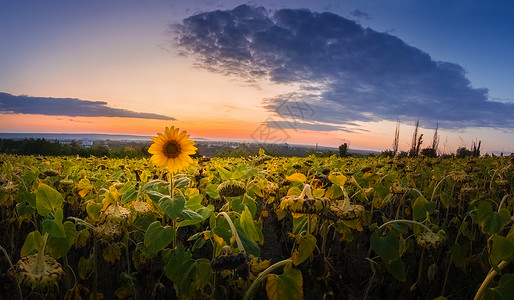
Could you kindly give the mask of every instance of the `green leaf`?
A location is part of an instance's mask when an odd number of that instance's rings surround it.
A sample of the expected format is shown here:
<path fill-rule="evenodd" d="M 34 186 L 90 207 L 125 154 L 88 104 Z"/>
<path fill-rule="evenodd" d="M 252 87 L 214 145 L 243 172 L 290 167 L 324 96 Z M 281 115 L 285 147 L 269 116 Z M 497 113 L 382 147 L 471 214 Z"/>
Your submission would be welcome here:
<path fill-rule="evenodd" d="M 168 279 L 175 283 L 175 287 L 178 291 L 179 297 L 187 295 L 191 292 L 190 287 L 195 274 L 194 275 L 194 270 L 196 265 L 195 260 L 192 259 L 192 253 L 186 252 L 184 247 L 181 243 L 177 248 L 172 250 L 165 255 L 164 273 Z"/>
<path fill-rule="evenodd" d="M 89 259 L 84 258 L 86 257 L 81 256 L 78 263 L 78 272 L 80 279 L 85 280 L 89 272 L 93 271 L 93 264 L 91 260 Z"/>
<path fill-rule="evenodd" d="M 205 207 L 202 205 L 202 201 L 204 196 L 201 194 L 197 194 L 186 201 L 185 206 L 187 208 L 194 211 Z"/>
<path fill-rule="evenodd" d="M 297 266 L 307 259 L 311 255 L 314 250 L 316 246 L 316 238 L 311 234 L 307 234 L 305 235 L 300 235 L 296 237 L 296 242 L 298 246 L 297 248 L 293 250 L 292 256 L 291 258 L 295 266 Z"/>
<path fill-rule="evenodd" d="M 29 255 L 36 251 L 40 251 L 43 246 L 43 238 L 40 232 L 38 231 L 33 231 L 28 234 L 22 247 L 20 255 L 22 257 Z"/>
<path fill-rule="evenodd" d="M 190 181 L 191 180 L 187 177 L 186 176 L 178 178 L 175 181 L 174 187 L 177 188 L 183 188 L 189 185 Z"/>
<path fill-rule="evenodd" d="M 64 231 L 67 237 L 60 238 L 49 235 L 47 242 L 47 252 L 54 258 L 58 259 L 64 256 L 70 249 L 76 240 L 77 234 L 76 228 L 74 223 L 70 221 L 63 222 Z"/>
<path fill-rule="evenodd" d="M 173 228 L 169 226 L 163 227 L 160 221 L 155 221 L 149 225 L 146 231 L 144 238 L 144 244 L 149 255 L 147 256 L 153 256 L 162 250 L 172 242 L 174 236 L 174 232 Z"/>
<path fill-rule="evenodd" d="M 102 203 L 97 203 L 93 201 L 91 201 L 86 204 L 86 211 L 89 217 L 93 220 L 98 220 L 100 217 L 102 207 L 103 207 Z"/>
<path fill-rule="evenodd" d="M 91 233 L 88 228 L 84 229 L 83 229 L 78 232 L 75 244 L 76 249 L 77 248 L 85 247 L 91 235 Z"/>
<path fill-rule="evenodd" d="M 394 278 L 402 282 L 406 282 L 406 278 L 405 265 L 401 259 L 398 259 L 386 265 L 388 271 L 392 274 Z"/>
<path fill-rule="evenodd" d="M 17 203 L 16 206 L 16 210 L 18 215 L 23 218 L 30 218 L 34 212 L 35 210 L 26 203 L 22 202 L 23 203 Z"/>
<path fill-rule="evenodd" d="M 378 233 L 374 232 L 371 237 L 371 246 L 372 250 L 376 253 L 388 264 L 399 259 L 400 255 L 399 246 L 399 240 L 397 236 L 393 232 L 389 232 L 385 237 L 381 237 Z"/>
<path fill-rule="evenodd" d="M 20 191 L 16 196 L 16 198 L 15 199 L 18 204 L 27 204 L 30 208 L 35 209 L 36 207 L 36 195 L 33 193 L 32 193 L 25 191 Z"/>
<path fill-rule="evenodd" d="M 196 275 L 194 279 L 193 284 L 196 290 L 203 290 L 204 287 L 211 282 L 211 280 L 213 272 L 211 270 L 210 261 L 206 259 L 200 259 L 196 260 Z"/>
<path fill-rule="evenodd" d="M 202 216 L 196 212 L 192 210 L 186 208 L 182 210 L 181 217 L 187 221 L 193 221 L 193 225 L 194 224 L 198 223 L 204 220 Z"/>
<path fill-rule="evenodd" d="M 302 215 L 301 217 L 293 219 L 293 231 L 292 233 L 296 235 L 301 233 L 303 231 L 307 230 L 308 222 L 308 218 L 306 215 Z"/>
<path fill-rule="evenodd" d="M 195 214 L 197 215 L 195 216 L 200 216 L 200 218 L 185 220 L 181 222 L 180 221 L 179 227 L 182 227 L 196 224 L 204 222 L 206 219 L 210 217 L 214 210 L 214 205 L 210 205 L 206 207 L 201 206 L 203 207 L 201 208 L 196 210 Z M 185 209 L 183 212 L 190 211 L 186 209 Z"/>
<path fill-rule="evenodd" d="M 497 212 L 493 211 L 491 203 L 487 202 L 483 202 L 478 206 L 477 213 L 478 223 L 483 233 L 491 235 L 499 233 L 503 228 L 510 220 L 510 214 L 508 210 L 504 208 Z"/>
<path fill-rule="evenodd" d="M 494 235 L 490 238 L 492 239 L 492 244 L 490 256 L 490 260 L 492 265 L 498 265 L 499 262 L 503 260 L 510 261 L 514 260 L 514 243 L 510 240 L 504 237 L 498 235 Z"/>
<path fill-rule="evenodd" d="M 230 180 L 232 175 L 231 172 L 223 167 L 218 167 L 215 169 L 217 169 L 219 173 L 222 180 L 223 181 Z"/>
<path fill-rule="evenodd" d="M 412 205 L 413 219 L 416 220 L 425 220 L 426 218 L 427 213 L 430 214 L 434 212 L 436 208 L 436 203 L 434 202 L 428 202 L 425 198 L 424 196 L 420 195 L 414 202 Z"/>
<path fill-rule="evenodd" d="M 132 182 L 128 181 L 123 186 L 119 191 L 119 192 L 121 195 L 121 202 L 124 204 L 136 199 L 138 193 L 135 188 L 134 184 Z"/>
<path fill-rule="evenodd" d="M 282 275 L 271 274 L 267 276 L 266 291 L 269 300 L 299 299 L 303 299 L 303 280 L 301 272 L 298 270 L 293 268 L 291 264 L 287 264 L 284 269 L 284 271 Z"/>
<path fill-rule="evenodd" d="M 514 299 L 514 274 L 508 273 L 501 276 L 498 286 L 494 288 L 489 288 L 485 291 L 483 299 L 486 300 L 507 300 Z"/>
<path fill-rule="evenodd" d="M 217 184 L 211 184 L 213 183 L 206 185 L 205 191 L 209 197 L 213 198 L 214 199 L 219 199 L 219 195 L 217 191 Z"/>
<path fill-rule="evenodd" d="M 55 217 L 52 221 L 52 219 L 46 219 L 42 221 L 43 234 L 44 233 L 49 233 L 49 235 L 58 238 L 65 238 L 66 234 L 62 223 L 63 217 L 63 212 L 61 208 L 59 208 L 55 213 Z"/>
<path fill-rule="evenodd" d="M 451 259 L 456 266 L 459 267 L 464 263 L 467 253 L 469 246 L 464 245 L 460 245 L 457 243 L 451 247 L 450 251 L 451 255 Z"/>
<path fill-rule="evenodd" d="M 261 249 L 260 248 L 257 243 L 250 239 L 242 229 L 239 223 L 240 222 L 235 222 L 235 224 L 236 230 L 243 246 L 248 254 L 254 255 L 254 256 L 258 257 L 260 254 Z"/>
<path fill-rule="evenodd" d="M 291 181 L 304 183 L 306 180 L 306 176 L 304 174 L 298 173 L 294 173 L 294 174 L 287 176 L 286 179 L 287 180 Z"/>
<path fill-rule="evenodd" d="M 63 203 L 63 196 L 56 190 L 46 184 L 40 183 L 37 190 L 36 197 L 36 207 L 37 211 L 41 216 L 45 217 L 51 212 L 55 212 L 56 209 L 61 207 Z"/>
<path fill-rule="evenodd" d="M 245 207 L 245 208 L 241 215 L 240 220 L 240 225 L 243 231 L 248 237 L 250 239 L 254 241 L 258 242 L 262 244 L 264 240 L 262 233 L 259 233 L 255 226 L 252 216 L 252 215 L 248 207 Z"/>
<path fill-rule="evenodd" d="M 175 219 L 181 216 L 182 211 L 185 205 L 185 198 L 181 195 L 175 195 L 173 198 L 167 195 L 165 195 L 159 200 L 158 204 L 160 208 L 164 211 L 167 216 L 173 219 Z"/>
<path fill-rule="evenodd" d="M 257 210 L 257 204 L 254 199 L 254 198 L 247 194 L 245 194 L 243 199 L 242 204 L 250 210 L 252 216 L 254 216 Z"/>

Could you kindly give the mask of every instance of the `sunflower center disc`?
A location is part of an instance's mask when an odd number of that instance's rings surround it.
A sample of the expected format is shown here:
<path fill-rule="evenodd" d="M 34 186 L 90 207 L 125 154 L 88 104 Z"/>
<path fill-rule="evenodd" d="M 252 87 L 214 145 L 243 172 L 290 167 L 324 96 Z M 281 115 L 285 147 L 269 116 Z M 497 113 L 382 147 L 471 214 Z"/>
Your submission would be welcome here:
<path fill-rule="evenodd" d="M 165 153 L 168 158 L 174 158 L 178 156 L 180 152 L 180 150 L 179 145 L 175 142 L 169 142 L 165 147 Z"/>

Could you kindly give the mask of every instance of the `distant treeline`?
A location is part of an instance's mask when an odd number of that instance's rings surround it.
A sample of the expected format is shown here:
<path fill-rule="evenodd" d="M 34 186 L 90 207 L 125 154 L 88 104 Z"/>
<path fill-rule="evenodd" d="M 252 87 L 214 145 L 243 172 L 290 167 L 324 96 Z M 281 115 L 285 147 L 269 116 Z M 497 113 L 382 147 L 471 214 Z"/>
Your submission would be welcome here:
<path fill-rule="evenodd" d="M 88 157 L 93 156 L 98 157 L 121 158 L 142 158 L 151 156 L 147 151 L 151 143 L 113 141 L 109 140 L 105 141 L 95 141 L 91 147 L 85 147 L 78 141 L 72 141 L 68 143 L 63 143 L 56 140 L 50 140 L 43 138 L 31 139 L 0 139 L 0 153 L 24 155 L 67 156 L 75 156 Z M 345 148 L 344 155 L 330 150 L 317 151 L 314 149 L 284 145 L 275 145 L 241 144 L 237 146 L 233 144 L 211 144 L 207 142 L 196 142 L 198 150 L 194 157 L 199 157 L 205 155 L 212 157 L 241 157 L 254 156 L 258 155 L 260 148 L 264 148 L 266 154 L 272 156 L 293 157 L 291 156 L 304 157 L 311 155 L 322 157 L 328 157 L 335 155 L 347 156 Z"/>
<path fill-rule="evenodd" d="M 48 140 L 43 138 L 15 140 L 11 139 L 0 139 L 0 153 L 24 155 L 66 156 L 73 156 L 77 155 L 83 157 L 87 157 L 94 156 L 98 157 L 123 158 L 123 157 L 136 158 L 149 157 L 148 148 L 150 144 L 130 144 L 132 145 L 123 144 L 112 146 L 108 146 L 100 144 L 94 144 L 90 147 L 84 147 L 76 141 L 72 141 L 69 143 L 61 143 L 56 140 Z"/>

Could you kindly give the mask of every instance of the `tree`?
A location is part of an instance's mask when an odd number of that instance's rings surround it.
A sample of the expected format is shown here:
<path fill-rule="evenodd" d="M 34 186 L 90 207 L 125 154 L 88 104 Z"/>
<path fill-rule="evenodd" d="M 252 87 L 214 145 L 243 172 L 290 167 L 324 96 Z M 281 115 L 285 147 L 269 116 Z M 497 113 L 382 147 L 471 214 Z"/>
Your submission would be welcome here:
<path fill-rule="evenodd" d="M 347 157 L 348 155 L 348 151 L 347 153 L 348 147 L 347 143 L 345 143 L 339 146 L 339 156 L 342 157 Z"/>

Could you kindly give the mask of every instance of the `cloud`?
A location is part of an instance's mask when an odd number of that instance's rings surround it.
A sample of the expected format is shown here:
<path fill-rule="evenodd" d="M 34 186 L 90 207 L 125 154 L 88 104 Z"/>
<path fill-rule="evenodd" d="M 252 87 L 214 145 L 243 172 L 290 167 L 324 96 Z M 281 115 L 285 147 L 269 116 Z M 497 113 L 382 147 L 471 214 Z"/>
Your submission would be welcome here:
<path fill-rule="evenodd" d="M 323 131 L 338 131 L 353 132 L 352 130 L 348 129 L 343 126 L 327 124 L 312 123 L 300 122 L 291 122 L 284 120 L 269 120 L 266 122 L 266 126 L 272 128 L 277 129 L 281 129 L 286 130 L 284 129 L 300 130 Z"/>
<path fill-rule="evenodd" d="M 427 53 L 406 43 L 397 37 L 365 28 L 353 21 L 332 13 L 319 13 L 304 9 L 284 9 L 269 11 L 264 8 L 243 5 L 230 10 L 218 10 L 194 15 L 173 26 L 176 42 L 182 54 L 193 56 L 198 67 L 229 76 L 235 76 L 247 82 L 269 81 L 276 84 L 302 86 L 293 95 L 312 107 L 316 113 L 303 121 L 343 124 L 359 121 L 376 121 L 420 118 L 424 124 L 433 127 L 437 121 L 441 128 L 453 129 L 477 126 L 481 127 L 514 128 L 514 103 L 489 100 L 487 89 L 472 87 L 464 69 L 457 64 L 433 60 Z M 264 101 L 266 106 L 272 112 L 284 99 L 284 94 Z"/>
<path fill-rule="evenodd" d="M 102 101 L 91 101 L 72 98 L 35 97 L 23 95 L 18 96 L 0 92 L 0 112 L 4 113 L 23 114 L 35 114 L 57 116 L 82 117 L 110 117 L 133 118 L 147 119 L 170 120 L 175 120 L 175 118 L 159 114 L 135 112 L 130 110 L 108 107 L 106 102 Z"/>
<path fill-rule="evenodd" d="M 351 15 L 357 18 L 368 20 L 372 19 L 371 18 L 368 14 L 364 12 L 359 10 L 360 9 L 353 10 L 355 11 L 350 12 L 350 16 Z"/>

